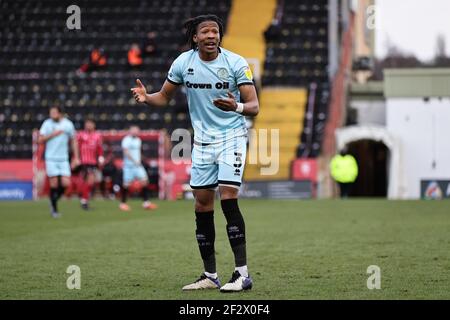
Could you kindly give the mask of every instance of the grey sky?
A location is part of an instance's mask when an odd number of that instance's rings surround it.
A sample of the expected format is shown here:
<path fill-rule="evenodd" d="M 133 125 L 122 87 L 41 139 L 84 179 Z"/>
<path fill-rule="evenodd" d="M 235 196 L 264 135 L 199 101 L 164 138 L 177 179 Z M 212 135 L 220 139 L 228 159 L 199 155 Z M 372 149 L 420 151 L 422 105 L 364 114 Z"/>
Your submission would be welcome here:
<path fill-rule="evenodd" d="M 433 58 L 435 52 L 437 35 L 441 33 L 446 37 L 446 52 L 450 57 L 450 0 L 376 0 L 376 56 L 381 57 L 386 54 L 386 47 L 387 37 L 394 44 L 405 52 L 414 53 L 420 60 L 429 60 Z"/>

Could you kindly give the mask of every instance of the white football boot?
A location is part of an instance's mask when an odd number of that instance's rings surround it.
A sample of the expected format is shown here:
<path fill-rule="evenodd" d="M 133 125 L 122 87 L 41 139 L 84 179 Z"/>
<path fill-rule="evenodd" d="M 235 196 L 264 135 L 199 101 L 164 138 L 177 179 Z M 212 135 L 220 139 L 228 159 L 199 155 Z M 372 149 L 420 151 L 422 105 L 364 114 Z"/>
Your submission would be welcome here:
<path fill-rule="evenodd" d="M 246 277 L 242 276 L 236 269 L 232 275 L 232 277 L 229 282 L 220 288 L 221 293 L 222 292 L 237 292 L 251 289 L 252 287 L 253 282 L 251 277 L 250 276 Z"/>
<path fill-rule="evenodd" d="M 182 290 L 186 290 L 184 291 L 191 290 L 212 289 L 219 289 L 221 284 L 220 283 L 219 278 L 214 279 L 207 276 L 203 273 L 196 281 L 183 287 Z"/>

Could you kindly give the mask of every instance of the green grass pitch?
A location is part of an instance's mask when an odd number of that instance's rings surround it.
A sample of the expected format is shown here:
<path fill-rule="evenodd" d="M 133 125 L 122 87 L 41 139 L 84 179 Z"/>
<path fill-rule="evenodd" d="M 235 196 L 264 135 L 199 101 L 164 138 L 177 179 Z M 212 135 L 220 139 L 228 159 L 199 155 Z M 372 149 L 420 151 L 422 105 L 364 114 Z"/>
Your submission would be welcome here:
<path fill-rule="evenodd" d="M 133 211 L 129 213 L 120 212 L 115 201 L 94 201 L 90 212 L 81 211 L 76 200 L 64 200 L 59 204 L 63 217 L 57 220 L 50 218 L 47 201 L 29 202 L 0 202 L 0 299 L 450 299 L 450 202 L 365 200 L 287 201 L 261 200 L 241 200 L 240 205 L 246 220 L 249 270 L 254 280 L 253 291 L 235 294 L 222 294 L 217 291 L 182 292 L 180 287 L 201 275 L 202 267 L 194 233 L 195 227 L 192 201 L 158 202 L 160 208 L 156 211 L 144 211 L 137 200 L 131 202 Z M 225 220 L 217 201 L 215 214 L 217 263 L 219 275 L 222 281 L 228 280 L 233 270 L 233 256 L 226 237 Z M 67 275 L 66 270 L 69 265 L 78 265 L 81 270 L 81 290 L 69 290 L 66 286 Z M 368 290 L 367 285 L 367 267 L 375 264 L 381 268 L 381 289 Z"/>

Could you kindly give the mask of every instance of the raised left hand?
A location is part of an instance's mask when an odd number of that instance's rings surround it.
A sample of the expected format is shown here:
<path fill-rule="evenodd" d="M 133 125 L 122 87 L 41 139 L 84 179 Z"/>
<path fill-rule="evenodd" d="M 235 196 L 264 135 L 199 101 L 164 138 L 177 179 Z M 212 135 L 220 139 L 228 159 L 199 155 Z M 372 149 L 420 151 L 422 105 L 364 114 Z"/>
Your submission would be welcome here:
<path fill-rule="evenodd" d="M 229 91 L 226 93 L 228 94 L 228 98 L 221 98 L 213 100 L 213 104 L 220 109 L 224 111 L 236 111 L 237 105 L 237 103 L 233 94 Z"/>

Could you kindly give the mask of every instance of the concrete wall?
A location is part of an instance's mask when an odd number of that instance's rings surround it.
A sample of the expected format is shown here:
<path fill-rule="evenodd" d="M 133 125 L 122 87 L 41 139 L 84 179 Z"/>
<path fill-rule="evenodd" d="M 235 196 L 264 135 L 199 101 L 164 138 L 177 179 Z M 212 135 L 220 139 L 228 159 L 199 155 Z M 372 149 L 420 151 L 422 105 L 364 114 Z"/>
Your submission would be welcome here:
<path fill-rule="evenodd" d="M 407 199 L 415 199 L 420 198 L 420 183 L 421 179 L 450 179 L 450 98 L 446 97 L 441 99 L 433 98 L 426 102 L 421 98 L 388 98 L 386 102 L 386 108 L 387 130 L 399 141 L 401 157 L 400 174 L 404 180 L 401 184 L 404 189 L 403 193 Z"/>
<path fill-rule="evenodd" d="M 386 112 L 385 101 L 381 100 L 371 100 L 351 100 L 351 107 L 357 110 L 357 121 L 358 125 L 377 125 L 386 126 Z"/>

